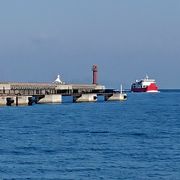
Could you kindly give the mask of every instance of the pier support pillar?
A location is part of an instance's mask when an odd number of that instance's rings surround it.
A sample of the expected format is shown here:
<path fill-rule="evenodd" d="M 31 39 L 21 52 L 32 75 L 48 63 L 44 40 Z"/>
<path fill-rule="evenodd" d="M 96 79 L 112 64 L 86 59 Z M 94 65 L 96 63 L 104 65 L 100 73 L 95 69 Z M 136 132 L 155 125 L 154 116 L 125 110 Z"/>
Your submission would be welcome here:
<path fill-rule="evenodd" d="M 12 104 L 17 106 L 20 105 L 32 105 L 33 101 L 32 103 L 32 96 L 16 96 L 14 98 L 13 96 L 14 103 Z"/>
<path fill-rule="evenodd" d="M 83 94 L 80 96 L 74 96 L 73 98 L 73 102 L 93 102 L 97 101 L 97 94 Z"/>
<path fill-rule="evenodd" d="M 7 98 L 6 100 L 7 97 L 6 96 L 2 96 L 1 98 L 0 96 L 0 106 L 4 106 L 7 105 Z"/>
<path fill-rule="evenodd" d="M 62 101 L 62 95 L 58 94 L 57 95 L 55 94 L 53 95 L 45 95 L 43 98 L 39 99 L 37 103 L 39 104 L 43 104 L 56 103 L 61 103 Z"/>
<path fill-rule="evenodd" d="M 114 93 L 111 95 L 106 95 L 105 97 L 105 101 L 120 101 L 127 100 L 127 94 L 123 93 Z"/>
<path fill-rule="evenodd" d="M 32 105 L 33 102 L 32 97 L 33 96 L 14 96 L 10 98 L 11 103 L 12 101 L 11 105 L 17 105 L 15 106 L 24 105 Z M 8 105 L 8 102 L 7 103 Z"/>
<path fill-rule="evenodd" d="M 17 105 L 15 106 L 22 105 L 32 105 L 33 102 L 32 97 L 33 96 L 1 96 L 0 99 L 0 105 L 4 106 L 8 105 L 6 106 L 12 106 Z"/>

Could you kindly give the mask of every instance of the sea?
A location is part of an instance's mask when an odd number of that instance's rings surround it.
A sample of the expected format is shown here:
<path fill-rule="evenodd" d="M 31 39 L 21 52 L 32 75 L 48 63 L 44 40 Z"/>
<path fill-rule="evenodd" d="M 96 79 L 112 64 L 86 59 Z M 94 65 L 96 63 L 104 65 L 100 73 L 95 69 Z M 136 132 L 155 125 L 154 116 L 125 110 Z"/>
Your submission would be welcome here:
<path fill-rule="evenodd" d="M 70 99 L 65 97 L 63 104 L 51 104 L 13 107 L 0 107 L 0 179 L 12 180 L 10 179 L 58 180 L 134 180 L 180 180 L 180 90 L 172 91 L 168 90 L 153 94 L 147 93 L 128 93 L 128 97 L 127 101 L 115 102 L 105 102 L 101 96 L 96 103 L 72 103 Z"/>

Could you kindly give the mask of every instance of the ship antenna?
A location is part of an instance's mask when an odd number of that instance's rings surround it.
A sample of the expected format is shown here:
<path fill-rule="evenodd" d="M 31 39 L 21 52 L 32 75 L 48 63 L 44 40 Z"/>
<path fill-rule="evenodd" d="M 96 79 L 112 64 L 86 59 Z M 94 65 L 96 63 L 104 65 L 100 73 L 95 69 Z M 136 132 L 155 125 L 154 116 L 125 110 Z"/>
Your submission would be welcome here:
<path fill-rule="evenodd" d="M 146 79 L 149 79 L 148 75 L 146 73 Z"/>

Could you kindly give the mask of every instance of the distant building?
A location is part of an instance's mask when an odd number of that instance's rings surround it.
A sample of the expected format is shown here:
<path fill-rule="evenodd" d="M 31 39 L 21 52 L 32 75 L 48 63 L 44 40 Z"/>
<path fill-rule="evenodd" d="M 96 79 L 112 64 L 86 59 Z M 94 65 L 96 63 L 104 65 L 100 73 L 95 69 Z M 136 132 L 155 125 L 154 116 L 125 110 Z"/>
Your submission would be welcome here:
<path fill-rule="evenodd" d="M 56 80 L 52 83 L 59 84 L 65 84 L 65 82 L 64 82 L 60 79 L 60 75 L 58 73 Z"/>

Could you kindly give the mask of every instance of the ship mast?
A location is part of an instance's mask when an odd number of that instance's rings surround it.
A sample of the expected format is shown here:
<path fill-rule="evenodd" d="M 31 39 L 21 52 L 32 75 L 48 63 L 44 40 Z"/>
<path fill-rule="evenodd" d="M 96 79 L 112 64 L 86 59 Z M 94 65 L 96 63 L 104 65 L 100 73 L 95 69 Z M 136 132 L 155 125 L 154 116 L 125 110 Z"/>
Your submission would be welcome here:
<path fill-rule="evenodd" d="M 123 90 L 122 89 L 122 85 L 121 83 L 120 90 L 120 94 L 122 94 Z"/>

